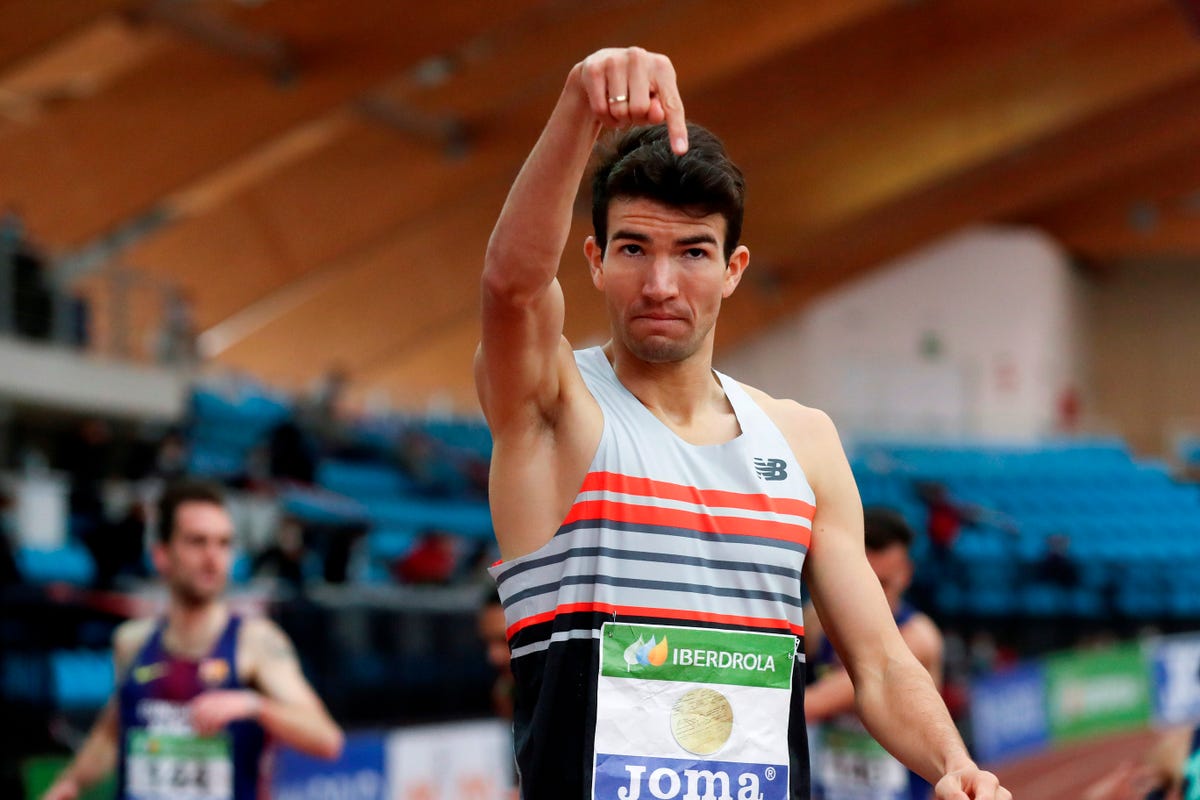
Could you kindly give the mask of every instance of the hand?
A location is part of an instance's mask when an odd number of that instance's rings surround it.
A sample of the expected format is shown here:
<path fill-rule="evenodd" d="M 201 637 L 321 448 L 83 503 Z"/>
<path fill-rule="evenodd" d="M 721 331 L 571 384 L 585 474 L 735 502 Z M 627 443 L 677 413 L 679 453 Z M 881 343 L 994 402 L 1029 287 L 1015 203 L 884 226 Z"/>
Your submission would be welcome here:
<path fill-rule="evenodd" d="M 58 779 L 42 796 L 42 800 L 76 800 L 80 793 L 80 788 L 77 782 L 69 777 L 63 776 Z"/>
<path fill-rule="evenodd" d="M 688 146 L 687 131 L 683 105 L 677 87 L 674 67 L 666 56 L 649 52 L 637 47 L 603 49 L 589 56 L 577 66 L 579 82 L 594 115 L 604 126 L 617 128 L 631 125 L 667 123 L 673 152 L 680 155 L 686 153 Z"/>
<path fill-rule="evenodd" d="M 218 732 L 235 720 L 257 718 L 262 707 L 263 699 L 257 692 L 246 690 L 214 690 L 205 692 L 195 698 L 190 705 L 193 728 L 200 735 L 209 736 Z"/>
<path fill-rule="evenodd" d="M 995 775 L 972 765 L 946 774 L 935 786 L 935 795 L 938 800 L 1012 800 L 1011 792 L 999 785 L 999 780 Z"/>

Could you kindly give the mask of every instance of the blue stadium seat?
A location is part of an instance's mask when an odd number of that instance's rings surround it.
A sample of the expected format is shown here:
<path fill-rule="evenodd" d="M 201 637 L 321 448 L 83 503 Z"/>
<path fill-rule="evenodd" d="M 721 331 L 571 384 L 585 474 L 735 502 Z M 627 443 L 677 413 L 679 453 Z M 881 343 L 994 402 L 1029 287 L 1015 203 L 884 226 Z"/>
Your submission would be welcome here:
<path fill-rule="evenodd" d="M 364 463 L 324 459 L 318 466 L 316 476 L 317 484 L 331 491 L 357 499 L 389 497 L 411 493 L 415 490 L 414 483 L 392 466 L 376 463 Z"/>
<path fill-rule="evenodd" d="M 47 655 L 40 653 L 26 653 L 4 652 L 0 659 L 0 694 L 7 703 L 16 702 L 37 707 L 49 707 L 53 701 L 50 683 L 50 672 Z"/>
<path fill-rule="evenodd" d="M 434 528 L 473 538 L 489 540 L 493 537 L 489 507 L 483 501 L 453 501 L 411 498 L 369 502 L 365 504 L 373 525 L 378 528 L 407 528 L 416 530 Z"/>
<path fill-rule="evenodd" d="M 111 653 L 81 650 L 77 651 L 59 651 L 52 653 L 50 658 L 51 678 L 55 704 L 58 708 L 68 711 L 83 711 L 97 709 L 103 705 L 113 690 L 114 684 L 114 672 Z"/>
<path fill-rule="evenodd" d="M 34 584 L 43 584 L 60 582 L 80 586 L 90 585 L 95 578 L 95 566 L 90 554 L 81 544 L 69 543 L 63 547 L 55 550 L 46 550 L 24 547 L 19 548 L 16 554 L 17 566 L 25 580 Z"/>
<path fill-rule="evenodd" d="M 913 495 L 914 481 L 941 481 L 958 500 L 1003 512 L 1016 523 L 1020 534 L 1011 541 L 992 527 L 965 528 L 954 550 L 963 565 L 965 594 L 949 588 L 936 598 L 945 612 L 997 613 L 1007 607 L 1035 616 L 1065 614 L 1101 617 L 1114 603 L 1122 613 L 1149 619 L 1170 610 L 1182 616 L 1194 603 L 1200 613 L 1200 592 L 1167 591 L 1161 574 L 1182 564 L 1200 564 L 1200 488 L 1173 483 L 1164 463 L 1135 460 L 1124 442 L 1116 438 L 1051 441 L 1033 445 L 898 443 L 865 443 L 850 455 L 865 498 L 882 501 L 890 485 L 898 507 L 918 532 L 923 531 L 926 512 Z M 1069 552 L 1081 567 L 1080 588 L 1066 593 L 1047 588 L 1024 591 L 1016 601 L 1003 595 L 973 565 L 1004 565 L 1025 570 L 1045 557 L 1047 538 L 1057 533 L 1070 537 Z M 926 539 L 920 535 L 913 551 L 919 570 L 929 557 Z M 1112 573 L 1120 572 L 1119 594 L 1111 599 Z"/>

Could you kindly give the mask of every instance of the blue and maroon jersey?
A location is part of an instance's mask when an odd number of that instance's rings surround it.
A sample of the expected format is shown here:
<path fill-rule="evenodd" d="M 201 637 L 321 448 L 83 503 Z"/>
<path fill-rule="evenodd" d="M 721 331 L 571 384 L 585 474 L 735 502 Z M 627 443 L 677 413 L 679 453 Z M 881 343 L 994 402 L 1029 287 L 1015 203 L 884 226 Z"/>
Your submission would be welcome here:
<path fill-rule="evenodd" d="M 621 384 L 601 348 L 576 352 L 580 372 L 603 413 L 604 425 L 598 449 L 571 508 L 553 538 L 540 549 L 491 568 L 505 609 L 515 685 L 514 735 L 522 795 L 525 800 L 568 800 L 702 796 L 742 796 L 774 800 L 808 798 L 808 751 L 803 712 L 804 663 L 801 573 L 812 534 L 815 496 L 783 433 L 737 382 L 716 374 L 741 428 L 740 436 L 722 444 L 699 446 L 683 441 Z"/>
<path fill-rule="evenodd" d="M 241 618 L 232 616 L 210 654 L 197 662 L 167 653 L 162 641 L 165 621 L 159 622 L 132 664 L 117 690 L 119 721 L 118 800 L 259 800 L 262 781 L 260 766 L 265 746 L 264 730 L 254 721 L 236 721 L 215 736 L 199 736 L 192 728 L 189 705 L 199 694 L 212 689 L 243 689 L 236 671 L 236 647 Z"/>
<path fill-rule="evenodd" d="M 871 737 L 854 712 L 845 712 L 815 726 L 813 783 L 815 800 L 928 800 L 932 795 L 932 788 L 928 782 L 895 759 Z M 818 680 L 827 669 L 840 668 L 840 661 L 828 639 L 824 637 L 819 644 L 813 669 Z M 893 615 L 897 627 L 901 628 L 914 618 L 916 610 L 903 602 Z"/>

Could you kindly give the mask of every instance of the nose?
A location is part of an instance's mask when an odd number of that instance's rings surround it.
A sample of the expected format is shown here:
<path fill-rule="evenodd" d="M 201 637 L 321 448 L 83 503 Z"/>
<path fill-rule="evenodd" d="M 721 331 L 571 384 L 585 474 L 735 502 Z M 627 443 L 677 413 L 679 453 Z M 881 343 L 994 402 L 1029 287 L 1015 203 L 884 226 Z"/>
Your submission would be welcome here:
<path fill-rule="evenodd" d="M 661 301 L 673 297 L 677 292 L 677 286 L 675 269 L 668 254 L 662 254 L 655 258 L 647 271 L 643 285 L 643 294 L 650 299 Z"/>

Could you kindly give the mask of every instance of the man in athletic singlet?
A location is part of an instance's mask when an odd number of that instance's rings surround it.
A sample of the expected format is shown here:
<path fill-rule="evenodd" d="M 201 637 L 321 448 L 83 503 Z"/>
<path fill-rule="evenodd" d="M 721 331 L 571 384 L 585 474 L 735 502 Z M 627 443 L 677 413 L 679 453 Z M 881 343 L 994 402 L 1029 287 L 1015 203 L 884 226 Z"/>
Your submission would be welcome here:
<path fill-rule="evenodd" d="M 493 569 L 505 609 L 515 686 L 514 735 L 522 797 L 531 800 L 715 797 L 772 800 L 810 796 L 803 711 L 803 626 L 800 585 L 803 572 L 828 634 L 854 682 L 860 714 L 877 738 L 902 761 L 937 784 L 939 799 L 1012 797 L 970 759 L 927 672 L 903 643 L 863 549 L 861 502 L 836 432 L 827 415 L 737 383 L 711 369 L 714 329 L 721 302 L 735 291 L 750 258 L 740 242 L 743 179 L 714 135 L 686 122 L 669 59 L 629 47 L 599 51 L 573 67 L 549 121 L 514 184 L 487 247 L 482 283 L 482 341 L 476 357 L 476 386 L 495 441 L 489 497 L 502 559 Z M 555 274 L 568 237 L 575 194 L 600 131 L 627 128 L 601 160 L 593 179 L 593 227 L 583 247 L 593 282 L 604 298 L 613 336 L 606 345 L 575 353 L 563 336 L 565 301 Z"/>
<path fill-rule="evenodd" d="M 806 689 L 805 710 L 807 720 L 817 726 L 814 773 L 814 796 L 823 800 L 926 800 L 931 794 L 930 784 L 895 760 L 872 738 L 854 712 L 854 688 L 814 615 L 806 617 L 806 649 L 817 680 Z M 864 509 L 864 529 L 867 558 L 882 587 L 893 618 L 906 644 L 940 688 L 942 676 L 942 636 L 934 622 L 905 602 L 904 597 L 914 574 L 909 552 L 914 533 L 899 512 L 881 508 Z"/>
<path fill-rule="evenodd" d="M 267 736 L 320 757 L 335 758 L 342 748 L 343 734 L 305 679 L 287 636 L 270 620 L 233 616 L 222 599 L 232 561 L 233 525 L 218 490 L 206 484 L 187 482 L 168 487 L 161 498 L 153 559 L 169 590 L 169 604 L 164 618 L 134 620 L 119 626 L 113 637 L 118 686 L 75 758 L 44 796 L 44 800 L 70 800 L 115 768 L 118 778 L 117 800 L 254 800 L 265 797 L 266 778 L 260 764 Z"/>

